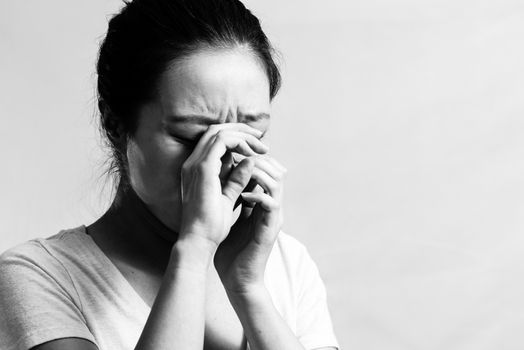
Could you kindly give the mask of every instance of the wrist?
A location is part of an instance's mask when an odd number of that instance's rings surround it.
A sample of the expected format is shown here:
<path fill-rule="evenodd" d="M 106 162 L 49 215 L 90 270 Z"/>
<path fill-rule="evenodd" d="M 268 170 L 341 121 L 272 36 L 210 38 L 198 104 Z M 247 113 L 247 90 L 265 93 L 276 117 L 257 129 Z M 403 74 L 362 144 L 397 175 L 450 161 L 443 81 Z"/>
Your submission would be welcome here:
<path fill-rule="evenodd" d="M 268 295 L 268 291 L 264 283 L 254 283 L 249 285 L 237 286 L 225 286 L 225 289 L 228 296 L 231 299 L 242 303 L 248 301 L 257 300 L 263 298 Z"/>
<path fill-rule="evenodd" d="M 252 315 L 259 314 L 262 310 L 266 310 L 272 306 L 273 306 L 273 301 L 267 289 L 263 286 L 252 286 L 252 287 L 243 289 L 242 291 L 236 290 L 234 291 L 226 290 L 228 298 L 236 313 L 237 313 L 241 320 L 244 320 Z"/>
<path fill-rule="evenodd" d="M 189 236 L 178 240 L 173 246 L 170 259 L 170 267 L 176 269 L 183 269 L 198 272 L 207 272 L 213 260 L 213 257 L 217 248 L 216 244 L 208 239 L 195 236 Z"/>

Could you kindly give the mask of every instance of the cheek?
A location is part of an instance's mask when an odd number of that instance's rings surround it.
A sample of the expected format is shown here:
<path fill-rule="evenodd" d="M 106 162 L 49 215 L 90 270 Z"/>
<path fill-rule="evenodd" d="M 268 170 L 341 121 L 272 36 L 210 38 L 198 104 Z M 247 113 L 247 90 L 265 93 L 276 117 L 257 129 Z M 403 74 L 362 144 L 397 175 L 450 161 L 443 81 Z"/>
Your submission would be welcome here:
<path fill-rule="evenodd" d="M 144 142 L 134 141 L 129 142 L 127 154 L 129 167 L 129 175 L 132 185 L 138 190 L 151 196 L 164 196 L 179 191 L 180 177 L 180 171 L 183 164 L 189 155 L 189 151 L 181 145 L 162 138 L 152 138 Z"/>

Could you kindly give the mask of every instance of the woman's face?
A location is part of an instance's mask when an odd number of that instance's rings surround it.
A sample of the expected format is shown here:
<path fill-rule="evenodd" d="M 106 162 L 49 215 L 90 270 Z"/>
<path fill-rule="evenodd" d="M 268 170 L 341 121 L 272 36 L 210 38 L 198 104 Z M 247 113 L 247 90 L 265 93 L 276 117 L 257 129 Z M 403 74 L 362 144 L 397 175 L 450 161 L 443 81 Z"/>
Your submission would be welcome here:
<path fill-rule="evenodd" d="M 137 130 L 128 144 L 127 151 L 130 182 L 136 192 L 162 222 L 175 231 L 179 229 L 181 201 L 180 194 L 180 170 L 185 160 L 191 153 L 194 144 L 210 125 L 220 123 L 245 123 L 265 133 L 269 125 L 270 103 L 268 79 L 263 67 L 251 51 L 244 48 L 228 50 L 201 50 L 173 64 L 160 78 L 156 99 L 142 106 L 139 113 Z"/>

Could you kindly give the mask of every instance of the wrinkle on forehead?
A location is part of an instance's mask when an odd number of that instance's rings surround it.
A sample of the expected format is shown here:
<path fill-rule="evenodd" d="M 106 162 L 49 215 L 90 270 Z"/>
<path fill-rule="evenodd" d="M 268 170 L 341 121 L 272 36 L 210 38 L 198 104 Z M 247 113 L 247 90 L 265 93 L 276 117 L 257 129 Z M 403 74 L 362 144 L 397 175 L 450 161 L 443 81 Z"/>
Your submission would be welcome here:
<path fill-rule="evenodd" d="M 235 51 L 227 52 L 221 51 L 213 53 L 198 53 L 190 56 L 164 73 L 159 82 L 158 97 L 165 114 L 197 114 L 216 118 L 221 122 L 237 120 L 239 114 L 269 113 L 270 102 L 269 93 L 269 82 L 265 72 L 251 52 L 243 52 Z"/>

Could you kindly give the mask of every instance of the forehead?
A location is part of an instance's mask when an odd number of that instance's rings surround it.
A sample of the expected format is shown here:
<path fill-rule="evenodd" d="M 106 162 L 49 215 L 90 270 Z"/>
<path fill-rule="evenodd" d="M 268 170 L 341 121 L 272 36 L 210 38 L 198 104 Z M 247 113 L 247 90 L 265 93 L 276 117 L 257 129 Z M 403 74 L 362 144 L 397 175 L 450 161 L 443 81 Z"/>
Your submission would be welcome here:
<path fill-rule="evenodd" d="M 208 49 L 199 51 L 174 62 L 168 68 L 161 76 L 158 86 L 158 97 L 163 110 L 169 114 L 200 114 L 222 119 L 229 115 L 241 113 L 246 114 L 269 113 L 270 102 L 269 91 L 269 82 L 263 66 L 255 55 L 249 49 L 239 48 L 227 50 L 216 50 Z"/>

